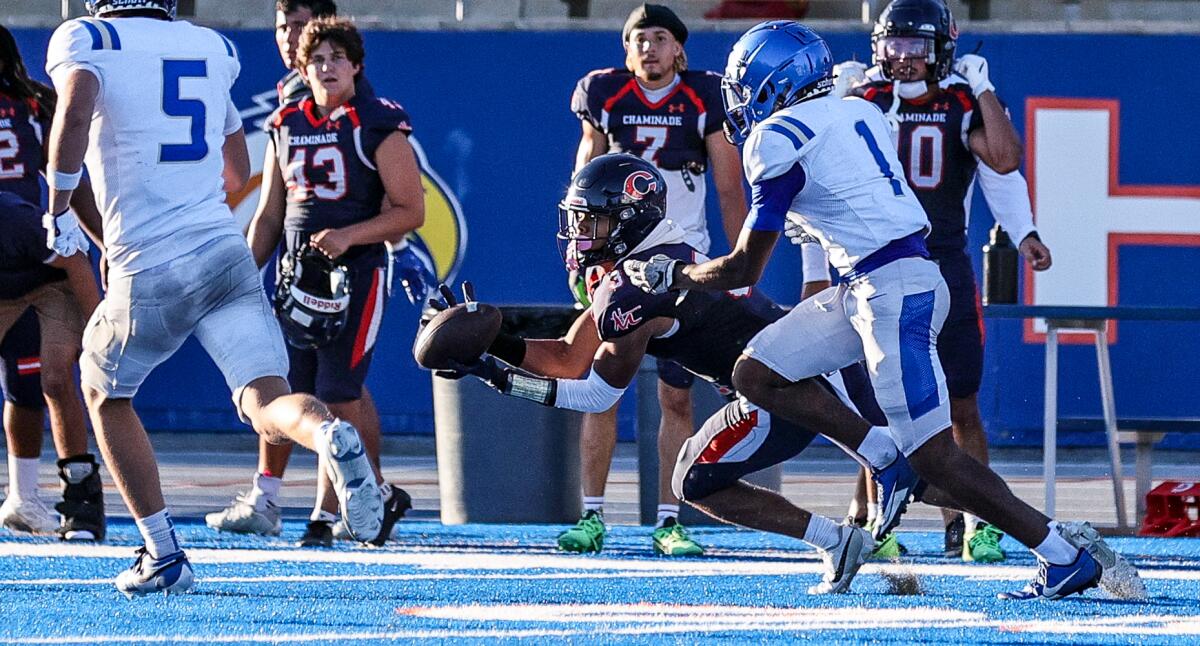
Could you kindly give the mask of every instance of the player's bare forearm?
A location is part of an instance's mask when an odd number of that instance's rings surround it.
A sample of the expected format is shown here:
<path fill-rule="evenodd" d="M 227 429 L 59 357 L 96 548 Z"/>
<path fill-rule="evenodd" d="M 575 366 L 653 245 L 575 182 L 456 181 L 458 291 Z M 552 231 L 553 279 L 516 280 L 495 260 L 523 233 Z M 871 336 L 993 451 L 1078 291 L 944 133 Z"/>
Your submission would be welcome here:
<path fill-rule="evenodd" d="M 607 137 L 587 121 L 583 121 L 581 138 L 577 150 L 574 171 L 575 172 L 594 158 L 606 153 L 608 149 Z"/>
<path fill-rule="evenodd" d="M 86 178 L 81 178 L 80 186 L 71 194 L 70 205 L 76 214 L 82 228 L 102 252 L 104 252 L 102 220 L 102 216 L 96 204 L 90 181 Z"/>
<path fill-rule="evenodd" d="M 92 116 L 99 90 L 99 81 L 91 72 L 77 68 L 55 79 L 58 100 L 52 124 L 48 149 L 48 182 L 50 186 L 50 209 L 52 213 L 60 213 L 68 208 L 72 191 L 55 188 L 54 173 L 75 173 L 81 171 L 87 147 Z"/>
<path fill-rule="evenodd" d="M 980 136 L 972 132 L 970 143 L 973 151 L 990 167 L 999 173 L 1004 174 L 1017 170 L 1020 166 L 1023 150 L 1020 140 L 1012 123 L 993 91 L 987 91 L 977 98 L 983 122 Z"/>
<path fill-rule="evenodd" d="M 255 213 L 247 229 L 247 241 L 257 266 L 261 268 L 267 262 L 278 246 L 282 231 L 286 208 L 286 190 L 276 154 L 274 142 L 268 141 L 263 167 L 263 180 Z"/>
<path fill-rule="evenodd" d="M 603 343 L 598 350 L 593 365 L 594 371 L 610 385 L 616 388 L 627 388 L 636 375 L 647 352 L 649 341 L 656 336 L 667 333 L 673 323 L 672 319 L 659 317 L 645 323 L 624 336 Z"/>
<path fill-rule="evenodd" d="M 600 340 L 590 310 L 581 313 L 565 336 L 559 339 L 533 340 L 526 340 L 525 358 L 519 367 L 530 372 L 548 377 L 577 379 L 585 375 L 600 345 Z"/>
<path fill-rule="evenodd" d="M 761 231 L 743 229 L 733 251 L 729 254 L 703 263 L 676 267 L 671 289 L 675 290 L 694 289 L 717 291 L 741 288 L 755 284 L 761 277 L 774 246 L 779 236 L 779 232 Z"/>
<path fill-rule="evenodd" d="M 804 300 L 826 289 L 831 286 L 831 281 L 827 280 L 819 280 L 805 282 L 802 287 L 801 300 Z"/>
<path fill-rule="evenodd" d="M 240 129 L 226 137 L 222 149 L 224 164 L 222 173 L 223 183 L 223 188 L 226 193 L 234 193 L 244 189 L 249 179 L 251 170 L 248 151 L 243 130 Z"/>
<path fill-rule="evenodd" d="M 723 227 L 730 245 L 735 244 L 744 223 L 747 213 L 746 201 L 740 156 L 737 148 L 727 141 L 722 133 L 718 132 L 708 135 L 705 139 L 721 210 Z"/>

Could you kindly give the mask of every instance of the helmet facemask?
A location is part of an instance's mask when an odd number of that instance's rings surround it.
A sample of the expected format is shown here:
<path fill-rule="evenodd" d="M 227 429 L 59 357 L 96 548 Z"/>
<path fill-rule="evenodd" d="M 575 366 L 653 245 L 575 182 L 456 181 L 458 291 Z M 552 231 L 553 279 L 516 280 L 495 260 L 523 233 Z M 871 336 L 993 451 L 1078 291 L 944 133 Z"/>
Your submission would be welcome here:
<path fill-rule="evenodd" d="M 564 204 L 559 206 L 559 228 L 557 236 L 561 253 L 568 270 L 578 271 L 606 260 L 616 260 L 607 248 L 613 231 L 616 227 L 612 214 L 605 212 L 590 211 L 585 208 L 568 206 Z"/>
<path fill-rule="evenodd" d="M 177 7 L 177 0 L 85 0 L 85 8 L 89 14 L 95 17 L 104 17 L 115 12 L 143 10 L 158 10 L 164 13 L 171 20 L 176 19 Z"/>

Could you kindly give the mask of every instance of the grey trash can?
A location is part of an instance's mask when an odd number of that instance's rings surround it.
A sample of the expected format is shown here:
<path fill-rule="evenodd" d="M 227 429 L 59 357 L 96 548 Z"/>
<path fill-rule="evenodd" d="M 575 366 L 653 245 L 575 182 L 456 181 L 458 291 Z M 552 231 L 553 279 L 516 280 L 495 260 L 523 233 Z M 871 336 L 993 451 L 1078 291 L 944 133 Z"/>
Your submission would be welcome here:
<path fill-rule="evenodd" d="M 577 520 L 581 512 L 580 489 L 579 414 L 500 395 L 475 378 L 452 380 L 433 377 L 434 417 L 442 524 L 487 523 L 568 523 Z M 564 333 L 578 313 L 566 306 L 502 306 L 505 331 L 530 338 L 557 338 Z"/>
<path fill-rule="evenodd" d="M 642 525 L 654 525 L 657 519 L 659 465 L 658 436 L 661 415 L 657 393 L 657 366 L 655 358 L 646 356 L 639 370 L 636 389 L 637 401 L 637 430 L 639 485 L 639 518 Z M 728 403 L 710 383 L 698 378 L 691 390 L 695 431 L 714 413 Z M 745 477 L 746 481 L 777 492 L 782 490 L 782 465 L 776 465 Z M 685 525 L 718 525 L 722 523 L 683 502 L 681 506 L 680 522 Z"/>

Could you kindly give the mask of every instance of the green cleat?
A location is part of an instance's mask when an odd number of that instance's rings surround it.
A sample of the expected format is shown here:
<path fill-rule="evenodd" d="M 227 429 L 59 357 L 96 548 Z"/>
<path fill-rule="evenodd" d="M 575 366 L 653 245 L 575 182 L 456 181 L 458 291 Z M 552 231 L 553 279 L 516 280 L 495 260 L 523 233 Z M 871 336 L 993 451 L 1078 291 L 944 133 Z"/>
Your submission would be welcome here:
<path fill-rule="evenodd" d="M 893 532 L 887 535 L 883 540 L 878 543 L 869 558 L 873 560 L 894 559 L 899 558 L 907 554 L 907 548 L 899 542 L 896 534 Z"/>
<path fill-rule="evenodd" d="M 974 532 L 964 536 L 964 544 L 962 556 L 963 560 L 967 562 L 994 563 L 1003 561 L 1006 557 L 1005 553 L 999 544 L 1004 535 L 1000 530 L 990 524 L 980 521 Z"/>
<path fill-rule="evenodd" d="M 602 550 L 606 533 L 606 527 L 601 513 L 594 510 L 590 510 L 585 512 L 576 525 L 560 534 L 557 540 L 559 549 L 567 552 L 584 553 L 597 553 Z"/>
<path fill-rule="evenodd" d="M 690 537 L 684 527 L 672 518 L 668 518 L 662 526 L 655 529 L 653 533 L 653 547 L 656 554 L 668 556 L 701 556 L 704 552 L 703 548 Z"/>

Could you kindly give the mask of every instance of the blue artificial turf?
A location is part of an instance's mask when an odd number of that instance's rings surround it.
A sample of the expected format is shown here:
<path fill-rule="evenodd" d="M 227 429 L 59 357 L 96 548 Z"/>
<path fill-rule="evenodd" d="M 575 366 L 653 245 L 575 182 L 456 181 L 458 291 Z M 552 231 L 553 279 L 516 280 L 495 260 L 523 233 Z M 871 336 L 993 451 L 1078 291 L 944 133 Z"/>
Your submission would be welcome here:
<path fill-rule="evenodd" d="M 614 526 L 603 555 L 568 556 L 553 549 L 556 526 L 444 526 L 427 522 L 403 522 L 394 542 L 379 550 L 340 544 L 332 550 L 302 551 L 292 547 L 304 524 L 288 521 L 280 538 L 221 535 L 196 522 L 179 522 L 180 534 L 195 563 L 198 584 L 193 594 L 127 600 L 111 586 L 111 578 L 130 563 L 139 539 L 133 524 L 117 521 L 105 546 L 65 546 L 47 539 L 0 536 L 0 604 L 7 620 L 0 625 L 0 643 L 348 643 L 371 644 L 408 642 L 418 639 L 451 642 L 472 641 L 681 643 L 780 640 L 825 643 L 1194 643 L 1200 640 L 1200 539 L 1110 539 L 1145 572 L 1151 597 L 1141 603 L 1109 599 L 1096 591 L 1060 602 L 1006 602 L 995 599 L 997 592 L 1019 588 L 1034 573 L 1035 562 L 1023 548 L 1006 538 L 1011 559 L 1001 566 L 971 565 L 941 558 L 941 535 L 903 532 L 909 556 L 884 568 L 892 575 L 907 567 L 919 577 L 921 595 L 896 595 L 880 571 L 867 569 L 855 580 L 851 595 L 810 597 L 805 590 L 819 579 L 816 554 L 798 542 L 777 536 L 725 528 L 696 528 L 692 534 L 709 549 L 706 557 L 684 561 L 652 556 L 648 528 Z"/>

